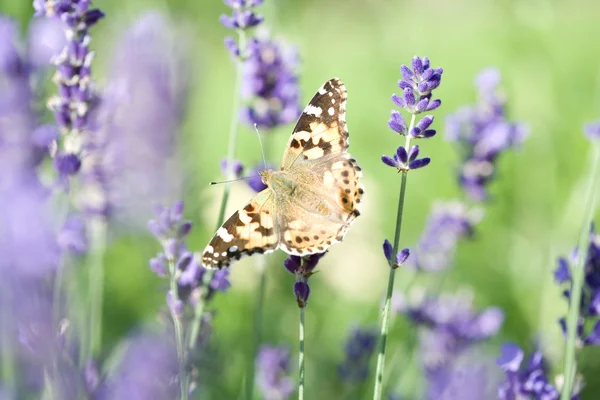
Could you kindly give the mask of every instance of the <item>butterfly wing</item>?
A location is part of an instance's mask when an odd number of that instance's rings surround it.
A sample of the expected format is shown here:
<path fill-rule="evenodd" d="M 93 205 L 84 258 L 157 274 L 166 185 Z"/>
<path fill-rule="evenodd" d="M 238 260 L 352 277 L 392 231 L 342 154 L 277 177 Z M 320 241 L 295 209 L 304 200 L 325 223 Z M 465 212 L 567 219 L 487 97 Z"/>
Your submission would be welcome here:
<path fill-rule="evenodd" d="M 203 252 L 202 261 L 203 266 L 207 268 L 223 268 L 228 266 L 234 261 L 246 256 L 272 252 L 278 248 L 278 235 L 276 231 L 273 193 L 271 189 L 265 189 L 252 198 L 247 205 L 233 214 L 218 230 Z"/>
<path fill-rule="evenodd" d="M 359 181 L 362 175 L 361 169 L 355 159 L 347 152 L 349 137 L 345 119 L 346 103 L 346 88 L 339 79 L 333 78 L 325 83 L 318 91 L 304 110 L 289 141 L 283 160 L 282 169 L 290 174 L 297 186 L 287 202 L 281 204 L 277 218 L 281 248 L 289 254 L 302 255 L 323 252 L 331 245 L 342 240 L 350 225 L 360 213 L 359 207 L 364 190 Z"/>
<path fill-rule="evenodd" d="M 288 171 L 297 160 L 314 160 L 327 155 L 345 152 L 348 146 L 348 134 L 345 117 L 347 93 L 344 84 L 337 78 L 332 78 L 321 86 L 303 111 L 288 142 L 283 158 L 282 169 Z"/>

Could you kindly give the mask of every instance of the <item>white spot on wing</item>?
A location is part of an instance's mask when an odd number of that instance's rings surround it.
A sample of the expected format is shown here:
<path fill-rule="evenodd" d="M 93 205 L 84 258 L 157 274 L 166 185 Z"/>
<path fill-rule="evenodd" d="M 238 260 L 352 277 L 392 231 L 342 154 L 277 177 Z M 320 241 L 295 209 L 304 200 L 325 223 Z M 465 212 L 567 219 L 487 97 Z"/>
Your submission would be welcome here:
<path fill-rule="evenodd" d="M 311 104 L 308 104 L 304 110 L 304 113 L 318 117 L 322 114 L 323 111 L 322 108 L 315 106 Z"/>
<path fill-rule="evenodd" d="M 237 251 L 238 250 L 238 246 L 234 245 L 235 246 L 231 246 L 228 250 L 229 252 L 233 252 L 232 253 Z"/>
<path fill-rule="evenodd" d="M 328 110 L 328 114 L 332 116 L 334 115 L 335 111 L 336 110 L 332 107 L 331 106 Z"/>
<path fill-rule="evenodd" d="M 221 227 L 217 230 L 216 235 L 219 237 L 225 242 L 228 243 L 232 241 L 234 237 L 233 236 L 233 235 L 228 233 L 226 229 L 223 227 Z"/>
<path fill-rule="evenodd" d="M 205 249 L 205 253 L 210 253 L 210 254 L 214 253 L 214 248 L 210 245 L 208 245 Z"/>

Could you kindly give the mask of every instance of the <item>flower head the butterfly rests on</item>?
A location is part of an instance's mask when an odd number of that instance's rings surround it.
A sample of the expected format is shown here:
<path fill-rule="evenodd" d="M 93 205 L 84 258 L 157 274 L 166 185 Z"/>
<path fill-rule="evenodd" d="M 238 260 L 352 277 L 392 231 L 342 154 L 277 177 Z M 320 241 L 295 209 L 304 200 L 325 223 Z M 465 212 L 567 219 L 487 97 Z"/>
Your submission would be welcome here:
<path fill-rule="evenodd" d="M 340 79 L 334 78 L 326 82 L 318 91 L 301 114 L 284 153 L 281 170 L 263 170 L 260 175 L 267 188 L 253 197 L 247 205 L 233 214 L 218 230 L 203 252 L 202 263 L 206 268 L 223 268 L 244 256 L 272 252 L 279 248 L 292 255 L 301 256 L 325 252 L 332 244 L 342 241 L 349 227 L 359 214 L 359 207 L 364 191 L 359 181 L 362 175 L 361 168 L 348 152 L 348 132 L 345 119 L 346 99 L 346 90 Z"/>

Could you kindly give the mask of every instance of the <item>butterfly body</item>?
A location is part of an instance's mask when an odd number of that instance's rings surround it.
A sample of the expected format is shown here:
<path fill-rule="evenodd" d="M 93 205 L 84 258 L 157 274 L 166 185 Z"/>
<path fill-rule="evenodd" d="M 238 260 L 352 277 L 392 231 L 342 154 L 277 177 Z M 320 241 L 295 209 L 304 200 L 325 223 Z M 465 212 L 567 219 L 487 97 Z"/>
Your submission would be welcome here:
<path fill-rule="evenodd" d="M 289 254 L 302 256 L 326 251 L 329 246 L 342 240 L 351 224 L 360 213 L 358 209 L 363 192 L 359 180 L 362 174 L 357 162 L 347 153 L 348 139 L 345 118 L 346 91 L 341 81 L 335 78 L 325 83 L 315 95 L 300 117 L 284 153 L 281 169 L 261 171 L 261 177 L 267 188 L 259 193 L 243 208 L 234 213 L 217 232 L 204 251 L 202 261 L 206 268 L 223 268 L 241 257 L 258 253 L 268 253 L 280 248 Z"/>

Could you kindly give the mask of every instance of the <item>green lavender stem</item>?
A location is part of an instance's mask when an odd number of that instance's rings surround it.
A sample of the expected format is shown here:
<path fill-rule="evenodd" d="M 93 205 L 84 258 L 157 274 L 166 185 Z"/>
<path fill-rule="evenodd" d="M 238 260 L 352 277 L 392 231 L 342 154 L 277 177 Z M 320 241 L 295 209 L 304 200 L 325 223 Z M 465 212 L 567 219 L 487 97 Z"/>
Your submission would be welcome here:
<path fill-rule="evenodd" d="M 253 340 L 251 345 L 250 356 L 248 358 L 246 388 L 246 399 L 251 400 L 252 399 L 254 390 L 254 368 L 255 370 L 254 361 L 256 356 L 256 352 L 262 338 L 262 331 L 263 307 L 265 295 L 267 277 L 264 258 L 260 257 L 257 262 L 260 273 L 259 289 L 258 287 L 256 308 L 254 317 L 254 323 Z"/>
<path fill-rule="evenodd" d="M 298 400 L 304 400 L 304 392 L 305 370 L 305 324 L 305 308 L 304 306 L 300 308 L 299 338 L 299 356 L 298 360 L 299 364 L 299 373 L 298 396 Z"/>
<path fill-rule="evenodd" d="M 595 146 L 594 151 L 592 171 L 587 190 L 585 212 L 578 242 L 578 250 L 577 262 L 572 272 L 573 280 L 570 297 L 569 312 L 567 318 L 567 340 L 565 348 L 564 361 L 564 371 L 565 383 L 561 395 L 561 400 L 570 400 L 572 395 L 572 390 L 576 373 L 576 365 L 575 360 L 576 352 L 577 324 L 580 317 L 579 312 L 582 290 L 585 272 L 584 268 L 589 240 L 589 230 L 596 204 L 597 192 L 595 185 L 598 181 L 600 173 L 600 146 Z"/>
<path fill-rule="evenodd" d="M 232 173 L 233 163 L 231 162 L 235 157 L 237 144 L 238 128 L 239 123 L 238 119 L 241 101 L 240 96 L 242 80 L 242 67 L 244 59 L 244 52 L 246 45 L 246 38 L 244 30 L 238 30 L 238 44 L 241 52 L 240 57 L 236 62 L 235 83 L 234 82 L 232 110 L 229 133 L 227 159 L 229 162 L 229 168 L 228 175 Z M 195 306 L 194 318 L 191 324 L 191 329 L 189 337 L 188 346 L 190 349 L 194 347 L 200 331 L 201 319 L 204 311 L 206 299 L 206 293 L 214 275 L 214 270 L 208 270 L 204 275 L 202 285 L 201 295 Z M 218 216 L 216 230 L 220 227 L 224 221 L 225 213 L 230 193 L 230 183 L 225 183 L 223 195 Z"/>
<path fill-rule="evenodd" d="M 173 321 L 176 345 L 176 349 L 179 362 L 180 400 L 187 400 L 189 388 L 188 381 L 188 377 L 186 365 L 186 352 L 184 346 L 184 337 L 183 328 L 180 317 L 176 313 L 175 307 L 168 306 Z M 170 277 L 170 291 L 173 297 L 173 301 L 174 303 L 179 301 L 179 297 L 177 281 L 177 273 L 175 259 L 169 255 L 168 258 L 168 262 Z"/>
<path fill-rule="evenodd" d="M 390 322 L 391 302 L 393 292 L 395 275 L 396 269 L 390 264 L 390 268 L 387 291 L 384 306 L 379 342 L 379 349 L 377 361 L 373 400 L 381 400 L 383 393 L 383 379 L 385 367 L 385 361 L 387 338 L 389 331 Z M 407 178 L 407 170 L 402 172 L 396 223 L 393 247 L 393 255 L 397 254 L 399 248 L 405 195 Z M 406 135 L 405 147 L 408 151 L 411 139 L 409 134 Z M 415 115 L 412 115 L 410 125 L 407 132 L 411 131 L 415 122 Z"/>
<path fill-rule="evenodd" d="M 90 313 L 90 317 L 89 321 L 90 327 L 90 349 L 92 355 L 97 355 L 101 349 L 102 335 L 102 316 L 103 294 L 104 272 L 104 258 L 106 250 L 107 222 L 103 219 L 99 219 L 93 218 L 88 225 L 90 232 L 91 242 L 89 272 Z"/>

